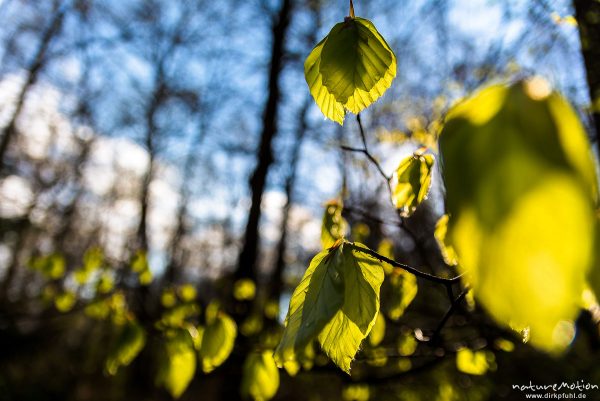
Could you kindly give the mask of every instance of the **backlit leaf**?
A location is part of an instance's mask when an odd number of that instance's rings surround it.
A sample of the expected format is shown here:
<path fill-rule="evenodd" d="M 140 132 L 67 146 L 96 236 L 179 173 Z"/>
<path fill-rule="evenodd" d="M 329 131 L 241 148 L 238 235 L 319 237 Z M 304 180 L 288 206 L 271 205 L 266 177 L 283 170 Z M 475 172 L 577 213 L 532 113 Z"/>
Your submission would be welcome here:
<path fill-rule="evenodd" d="M 392 178 L 392 201 L 403 217 L 408 217 L 415 211 L 417 207 L 427 196 L 431 183 L 431 176 L 434 158 L 431 154 L 423 154 L 424 150 L 420 149 L 410 156 L 401 161 Z"/>
<path fill-rule="evenodd" d="M 187 388 L 194 376 L 196 369 L 196 353 L 194 349 L 192 339 L 187 331 L 179 331 L 166 340 L 164 352 L 159 367 L 156 384 L 163 387 L 175 398 L 179 398 Z"/>
<path fill-rule="evenodd" d="M 435 227 L 434 236 L 439 247 L 443 258 L 446 264 L 450 266 L 455 266 L 458 262 L 457 256 L 452 246 L 446 243 L 446 239 L 448 224 L 449 217 L 446 213 L 437 222 Z"/>
<path fill-rule="evenodd" d="M 140 325 L 133 321 L 123 326 L 119 335 L 108 356 L 105 367 L 107 372 L 111 375 L 115 375 L 121 366 L 128 366 L 135 358 L 143 348 L 146 342 L 146 334 L 144 330 Z"/>
<path fill-rule="evenodd" d="M 593 203 L 597 196 L 595 170 L 585 132 L 574 111 L 558 94 L 552 92 L 544 81 L 538 78 L 527 82 L 521 82 L 509 87 L 498 85 L 483 90 L 451 110 L 440 137 L 446 195 L 446 208 L 450 216 L 446 242 L 454 247 L 459 259 L 459 268 L 472 288 L 477 302 L 500 323 L 517 330 L 527 330 L 531 344 L 550 352 L 560 352 L 570 343 L 582 293 L 591 264 L 595 230 Z"/>
<path fill-rule="evenodd" d="M 371 346 L 376 346 L 380 344 L 383 340 L 385 335 L 386 329 L 386 323 L 383 314 L 379 313 L 369 335 L 368 339 Z"/>
<path fill-rule="evenodd" d="M 322 251 L 314 257 L 303 278 L 292 296 L 283 337 L 275 353 L 275 360 L 280 367 L 287 361 L 296 359 L 299 351 L 304 349 L 313 339 L 317 338 L 322 348 L 332 361 L 349 374 L 351 363 L 362 341 L 370 332 L 379 311 L 379 291 L 385 275 L 379 261 L 360 251 L 365 246 L 339 240 L 328 250 Z"/>
<path fill-rule="evenodd" d="M 203 372 L 208 373 L 212 371 L 222 364 L 229 356 L 234 347 L 235 339 L 237 335 L 237 327 L 233 319 L 223 312 L 219 311 L 214 318 L 208 317 L 210 305 L 207 309 L 207 320 L 202 339 L 201 345 L 199 351 L 200 360 Z"/>
<path fill-rule="evenodd" d="M 72 309 L 76 302 L 76 297 L 74 293 L 70 291 L 66 291 L 61 293 L 56 296 L 54 301 L 56 309 L 64 313 L 68 312 Z"/>
<path fill-rule="evenodd" d="M 461 348 L 456 355 L 456 366 L 459 371 L 472 375 L 482 375 L 486 373 L 490 367 L 488 359 L 493 357 L 492 353 L 484 351 L 473 351 L 467 348 Z"/>
<path fill-rule="evenodd" d="M 335 25 L 327 36 L 315 47 L 307 58 L 304 65 L 306 82 L 314 99 L 325 116 L 343 125 L 345 109 L 356 114 L 374 102 L 391 86 L 392 81 L 396 75 L 396 58 L 392 50 L 370 21 L 362 18 L 348 18 L 344 21 Z"/>
<path fill-rule="evenodd" d="M 342 216 L 343 207 L 340 201 L 334 199 L 327 203 L 325 209 L 322 222 L 321 235 L 321 241 L 323 249 L 326 249 L 332 246 L 339 239 L 343 237 L 347 229 L 347 223 Z"/>
<path fill-rule="evenodd" d="M 246 359 L 243 368 L 243 373 L 241 387 L 241 393 L 243 398 L 255 401 L 268 401 L 275 395 L 279 387 L 279 372 L 273 359 L 273 355 L 272 351 L 265 351 L 258 353 L 250 353 Z"/>
<path fill-rule="evenodd" d="M 234 282 L 233 294 L 236 299 L 241 301 L 254 299 L 256 292 L 256 285 L 252 280 L 248 279 L 241 279 Z"/>

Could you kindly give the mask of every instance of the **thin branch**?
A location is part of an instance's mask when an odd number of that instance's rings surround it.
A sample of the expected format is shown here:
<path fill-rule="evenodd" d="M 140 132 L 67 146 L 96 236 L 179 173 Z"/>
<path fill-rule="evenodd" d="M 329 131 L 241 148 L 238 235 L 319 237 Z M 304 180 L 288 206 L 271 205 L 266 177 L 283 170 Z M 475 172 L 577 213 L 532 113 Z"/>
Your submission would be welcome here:
<path fill-rule="evenodd" d="M 374 156 L 370 152 L 367 144 L 365 132 L 361 121 L 360 114 L 357 114 L 357 120 L 363 146 L 362 148 L 353 148 L 342 146 L 342 149 L 350 151 L 363 153 L 374 165 L 377 169 L 380 175 L 385 179 L 389 187 L 389 183 L 392 178 L 386 174 L 381 166 Z"/>
<path fill-rule="evenodd" d="M 467 285 L 462 291 L 454 301 L 453 301 L 431 336 L 431 343 L 435 344 L 435 343 L 439 341 L 442 330 L 449 319 L 455 311 L 459 304 L 464 299 L 470 288 Z"/>
<path fill-rule="evenodd" d="M 368 248 L 358 246 L 351 242 L 347 242 L 352 248 L 357 251 L 362 253 L 367 254 L 381 261 L 389 264 L 394 267 L 404 270 L 416 276 L 432 282 L 444 284 L 449 285 L 459 282 L 461 277 L 460 275 L 455 277 L 450 278 L 446 278 L 437 276 L 424 272 L 413 267 L 396 261 L 388 258 Z"/>

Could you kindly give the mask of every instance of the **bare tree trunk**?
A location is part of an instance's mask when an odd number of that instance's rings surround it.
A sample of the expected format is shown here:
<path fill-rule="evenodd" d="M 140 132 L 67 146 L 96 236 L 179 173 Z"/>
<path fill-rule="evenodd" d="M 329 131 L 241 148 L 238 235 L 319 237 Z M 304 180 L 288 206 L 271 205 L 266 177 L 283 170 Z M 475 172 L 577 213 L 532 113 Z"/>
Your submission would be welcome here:
<path fill-rule="evenodd" d="M 290 172 L 286 179 L 284 190 L 286 195 L 286 202 L 283 209 L 281 235 L 277 246 L 277 250 L 275 266 L 271 281 L 270 299 L 278 301 L 283 288 L 283 274 L 285 267 L 285 254 L 287 250 L 288 223 L 293 197 L 293 190 L 295 186 L 297 174 L 297 168 L 300 157 L 300 152 L 305 134 L 307 130 L 307 117 L 311 99 L 307 99 L 300 111 L 298 117 L 299 123 L 296 130 L 295 140 L 292 151 L 291 159 L 289 163 Z"/>
<path fill-rule="evenodd" d="M 276 22 L 272 29 L 272 44 L 268 88 L 268 95 L 263 114 L 263 123 L 260 142 L 257 157 L 257 164 L 250 180 L 251 198 L 251 205 L 244 236 L 244 243 L 239 257 L 238 266 L 235 274 L 236 278 L 247 278 L 256 279 L 256 266 L 259 244 L 259 235 L 258 228 L 261 216 L 261 204 L 269 169 L 273 162 L 272 142 L 277 133 L 277 124 L 280 96 L 280 87 L 279 80 L 284 63 L 285 39 L 290 20 L 291 8 L 291 0 L 283 0 Z"/>
<path fill-rule="evenodd" d="M 578 23 L 581 43 L 582 52 L 585 63 L 587 79 L 592 107 L 592 114 L 595 126 L 596 145 L 600 154 L 600 2 L 589 0 L 574 0 L 574 6 Z"/>
<path fill-rule="evenodd" d="M 33 59 L 27 69 L 27 74 L 25 82 L 17 97 L 15 109 L 7 125 L 0 132 L 0 170 L 5 169 L 5 157 L 9 146 L 16 134 L 16 122 L 20 114 L 27 94 L 32 85 L 36 82 L 38 75 L 46 60 L 46 54 L 49 46 L 55 36 L 60 32 L 66 9 L 64 6 L 57 5 L 52 19 L 48 27 L 44 32 Z"/>

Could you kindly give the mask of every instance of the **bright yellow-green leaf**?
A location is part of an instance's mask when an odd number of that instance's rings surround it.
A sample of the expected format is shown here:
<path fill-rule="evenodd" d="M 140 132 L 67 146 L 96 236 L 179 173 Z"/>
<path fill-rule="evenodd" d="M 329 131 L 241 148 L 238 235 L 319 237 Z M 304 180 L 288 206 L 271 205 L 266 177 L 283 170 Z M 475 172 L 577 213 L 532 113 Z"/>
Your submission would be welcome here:
<path fill-rule="evenodd" d="M 325 38 L 315 47 L 307 58 L 304 65 L 305 77 L 311 93 L 317 104 L 326 117 L 343 125 L 345 110 L 358 113 L 376 101 L 390 86 L 396 74 L 396 58 L 392 50 L 370 21 L 362 18 L 347 18 L 344 22 L 336 24 Z"/>
<path fill-rule="evenodd" d="M 151 271 L 149 265 L 146 251 L 137 251 L 131 263 L 131 267 L 132 271 L 138 274 L 138 279 L 140 284 L 144 285 L 148 285 L 152 282 L 153 276 Z"/>
<path fill-rule="evenodd" d="M 452 246 L 451 246 L 446 243 L 446 239 L 449 216 L 446 214 L 440 218 L 436 224 L 435 228 L 434 235 L 442 256 L 446 264 L 450 266 L 456 266 L 458 262 L 457 256 Z"/>
<path fill-rule="evenodd" d="M 485 89 L 455 107 L 450 113 L 440 137 L 446 195 L 446 207 L 450 215 L 446 240 L 458 254 L 459 268 L 472 288 L 477 302 L 500 323 L 519 330 L 527 328 L 531 344 L 550 352 L 560 352 L 570 343 L 582 293 L 591 264 L 594 239 L 594 205 L 597 190 L 594 165 L 584 129 L 570 106 L 540 78 L 508 87 L 499 85 Z"/>
<path fill-rule="evenodd" d="M 100 276 L 97 286 L 98 293 L 102 294 L 106 294 L 113 290 L 115 284 L 114 282 L 114 278 L 110 272 L 106 271 L 104 271 Z"/>
<path fill-rule="evenodd" d="M 327 202 L 322 220 L 321 237 L 321 241 L 323 249 L 327 249 L 332 246 L 338 239 L 343 238 L 346 232 L 348 225 L 346 221 L 342 216 L 343 207 L 340 201 L 334 199 Z"/>
<path fill-rule="evenodd" d="M 97 247 L 92 247 L 87 250 L 84 255 L 83 260 L 83 266 L 77 269 L 74 273 L 74 277 L 78 284 L 82 285 L 87 283 L 93 272 L 101 268 L 104 261 L 104 255 L 101 249 Z"/>
<path fill-rule="evenodd" d="M 370 398 L 370 390 L 368 385 L 364 384 L 351 384 L 344 387 L 342 391 L 342 399 L 345 401 L 368 401 Z"/>
<path fill-rule="evenodd" d="M 300 369 L 309 370 L 313 367 L 315 356 L 315 351 L 314 347 L 313 342 L 310 342 L 304 349 L 299 352 L 296 352 L 295 359 L 293 360 L 289 360 L 283 363 L 283 366 L 287 372 L 291 376 L 295 376 Z"/>
<path fill-rule="evenodd" d="M 143 285 L 148 285 L 152 282 L 153 278 L 152 272 L 150 270 L 146 270 L 139 274 L 138 279 L 140 284 Z"/>
<path fill-rule="evenodd" d="M 279 372 L 273 358 L 273 351 L 264 351 L 259 353 L 250 353 L 246 359 L 243 368 L 243 373 L 241 387 L 241 394 L 244 399 L 256 401 L 268 401 L 276 394 L 279 387 Z"/>
<path fill-rule="evenodd" d="M 377 249 L 377 253 L 383 256 L 393 260 L 394 258 L 394 245 L 392 241 L 386 238 L 384 238 L 379 244 Z M 393 267 L 386 263 L 382 264 L 385 274 L 388 275 L 394 271 Z"/>
<path fill-rule="evenodd" d="M 267 301 L 264 307 L 264 315 L 268 318 L 274 320 L 275 318 L 276 320 L 279 315 L 280 307 L 279 309 L 279 304 L 278 300 L 274 300 L 272 299 Z"/>
<path fill-rule="evenodd" d="M 508 352 L 512 352 L 514 349 L 514 343 L 506 339 L 502 338 L 497 338 L 494 342 L 495 347 L 503 351 Z"/>
<path fill-rule="evenodd" d="M 208 373 L 212 371 L 222 364 L 229 356 L 234 347 L 235 339 L 237 335 L 237 327 L 233 319 L 223 312 L 218 312 L 214 319 L 207 318 L 207 323 L 205 327 L 199 352 L 200 360 L 203 372 Z"/>
<path fill-rule="evenodd" d="M 362 341 L 369 333 L 375 322 L 379 309 L 379 292 L 384 276 L 383 268 L 378 260 L 364 253 L 360 249 L 367 249 L 361 244 L 355 244 L 339 240 L 329 249 L 321 252 L 314 257 L 301 282 L 292 295 L 283 337 L 275 353 L 275 360 L 280 368 L 287 361 L 298 359 L 296 354 L 316 338 L 329 358 L 345 372 L 349 373 L 351 363 Z"/>
<path fill-rule="evenodd" d="M 69 291 L 64 292 L 57 295 L 54 301 L 56 309 L 64 313 L 70 311 L 76 303 L 76 299 L 75 294 Z"/>
<path fill-rule="evenodd" d="M 166 288 L 161 295 L 161 304 L 166 308 L 170 308 L 176 305 L 177 301 L 177 299 L 174 290 L 171 288 Z"/>
<path fill-rule="evenodd" d="M 418 346 L 417 341 L 412 333 L 413 332 L 402 333 L 398 338 L 397 343 L 397 349 L 400 355 L 407 357 L 413 355 L 416 350 Z"/>
<path fill-rule="evenodd" d="M 262 330 L 263 326 L 263 321 L 262 316 L 255 314 L 257 313 L 252 313 L 241 323 L 240 328 L 240 333 L 247 337 L 252 336 L 258 334 Z"/>
<path fill-rule="evenodd" d="M 131 321 L 123 326 L 119 335 L 108 356 L 105 367 L 107 372 L 111 375 L 115 375 L 121 366 L 128 366 L 136 357 L 146 344 L 146 335 L 145 331 L 140 325 L 133 321 Z"/>
<path fill-rule="evenodd" d="M 182 327 L 188 318 L 198 315 L 200 311 L 200 307 L 198 305 L 191 303 L 186 304 L 181 304 L 167 310 L 162 315 L 160 323 L 165 326 L 177 328 L 178 327 Z"/>
<path fill-rule="evenodd" d="M 195 287 L 190 283 L 182 285 L 178 288 L 178 292 L 180 297 L 182 301 L 186 302 L 190 302 L 195 300 L 197 296 L 197 291 Z"/>
<path fill-rule="evenodd" d="M 196 355 L 190 335 L 185 331 L 180 331 L 166 340 L 164 352 L 162 356 L 156 381 L 157 385 L 164 387 L 174 398 L 179 398 L 187 388 L 194 376 L 196 369 Z"/>
<path fill-rule="evenodd" d="M 410 156 L 402 160 L 393 175 L 391 183 L 392 189 L 392 200 L 396 208 L 400 210 L 400 214 L 404 217 L 410 216 L 421 202 L 426 199 L 431 183 L 431 177 L 434 161 L 434 157 L 429 154 L 423 154 L 424 150 L 420 149 Z"/>
<path fill-rule="evenodd" d="M 412 302 L 416 296 L 418 291 L 417 281 L 415 276 L 402 270 L 395 269 L 390 275 L 384 288 L 383 296 L 384 302 L 382 306 L 390 319 L 395 321 L 401 318 L 407 308 Z"/>
<path fill-rule="evenodd" d="M 254 299 L 256 292 L 256 286 L 254 282 L 250 279 L 241 279 L 234 282 L 233 294 L 236 299 L 242 301 L 246 301 Z"/>
<path fill-rule="evenodd" d="M 55 280 L 61 278 L 65 274 L 66 268 L 66 262 L 64 257 L 59 254 L 54 253 L 52 254 L 38 257 L 31 260 L 29 264 L 32 269 L 40 271 L 44 275 L 49 278 Z"/>
<path fill-rule="evenodd" d="M 376 346 L 380 344 L 383 340 L 385 335 L 386 329 L 386 323 L 383 314 L 378 313 L 375 323 L 372 328 L 368 338 L 370 346 Z"/>
<path fill-rule="evenodd" d="M 488 370 L 490 366 L 488 362 L 488 353 L 484 351 L 473 351 L 467 348 L 461 348 L 456 355 L 456 366 L 459 371 L 472 375 L 484 375 Z"/>

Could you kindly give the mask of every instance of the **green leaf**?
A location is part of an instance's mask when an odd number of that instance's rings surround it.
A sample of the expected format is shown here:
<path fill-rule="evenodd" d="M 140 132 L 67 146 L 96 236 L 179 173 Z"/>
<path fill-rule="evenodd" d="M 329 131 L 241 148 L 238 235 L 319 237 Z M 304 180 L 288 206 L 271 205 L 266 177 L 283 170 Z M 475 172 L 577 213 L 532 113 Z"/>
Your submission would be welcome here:
<path fill-rule="evenodd" d="M 255 401 L 268 401 L 276 394 L 279 387 L 279 372 L 273 359 L 273 355 L 272 351 L 265 351 L 258 353 L 250 353 L 246 359 L 243 368 L 243 373 L 241 387 L 241 393 L 243 398 Z"/>
<path fill-rule="evenodd" d="M 383 340 L 385 336 L 386 328 L 386 323 L 383 314 L 378 313 L 375 323 L 373 326 L 368 338 L 370 345 L 375 347 L 380 344 Z"/>
<path fill-rule="evenodd" d="M 415 298 L 418 292 L 418 287 L 416 277 L 409 273 L 399 269 L 395 269 L 389 276 L 383 291 L 383 306 L 387 315 L 391 320 L 396 321 L 402 317 L 405 311 Z"/>
<path fill-rule="evenodd" d="M 194 301 L 197 297 L 197 291 L 194 285 L 188 283 L 183 285 L 179 286 L 178 291 L 179 296 L 183 302 L 190 302 Z"/>
<path fill-rule="evenodd" d="M 467 348 L 461 348 L 456 355 L 456 366 L 459 371 L 472 375 L 484 375 L 490 368 L 489 360 L 493 361 L 494 357 L 493 353 L 484 351 L 473 351 Z"/>
<path fill-rule="evenodd" d="M 379 311 L 379 292 L 384 276 L 383 269 L 379 261 L 360 251 L 367 248 L 360 244 L 355 244 L 339 240 L 328 250 L 322 251 L 313 258 L 301 282 L 292 295 L 283 337 L 275 353 L 275 360 L 280 367 L 287 361 L 297 359 L 297 353 L 301 351 L 312 341 L 317 338 L 322 348 L 332 361 L 348 374 L 350 370 L 350 364 L 363 340 L 370 332 Z"/>
<path fill-rule="evenodd" d="M 108 355 L 105 367 L 108 374 L 115 375 L 121 366 L 128 366 L 136 357 L 146 344 L 146 334 L 144 329 L 135 321 L 131 321 L 124 325 L 121 330 L 117 339 Z"/>
<path fill-rule="evenodd" d="M 327 202 L 322 221 L 321 236 L 321 241 L 323 249 L 326 249 L 334 245 L 334 244 L 338 239 L 343 238 L 348 226 L 348 224 L 342 216 L 343 207 L 340 201 L 334 199 Z"/>
<path fill-rule="evenodd" d="M 449 216 L 446 214 L 441 216 L 436 224 L 435 228 L 434 235 L 442 256 L 446 264 L 450 266 L 456 266 L 458 262 L 457 256 L 455 251 L 452 246 L 446 243 L 446 237 L 447 233 Z"/>
<path fill-rule="evenodd" d="M 579 302 L 593 258 L 594 230 L 594 203 L 596 199 L 596 177 L 591 151 L 584 129 L 570 106 L 557 94 L 552 92 L 539 80 L 521 82 L 509 87 L 497 85 L 483 90 L 450 111 L 440 139 L 446 195 L 446 208 L 450 216 L 446 241 L 457 252 L 459 269 L 471 286 L 478 303 L 502 325 L 520 330 L 527 327 L 531 344 L 541 349 L 554 353 L 564 350 L 572 339 L 574 321 L 578 315 Z"/>
<path fill-rule="evenodd" d="M 56 280 L 60 278 L 65 274 L 66 268 L 66 261 L 63 255 L 55 253 L 44 256 L 36 257 L 29 262 L 29 265 L 31 268 L 40 272 L 45 276 L 50 279 Z"/>
<path fill-rule="evenodd" d="M 203 333 L 201 345 L 199 351 L 200 360 L 203 372 L 208 373 L 212 371 L 222 364 L 229 356 L 234 347 L 235 339 L 237 335 L 237 327 L 233 319 L 223 312 L 219 311 L 214 317 L 211 316 L 210 305 L 207 309 L 207 323 Z"/>
<path fill-rule="evenodd" d="M 64 313 L 68 312 L 72 309 L 76 302 L 76 297 L 74 293 L 70 291 L 66 291 L 57 295 L 54 301 L 57 310 Z"/>
<path fill-rule="evenodd" d="M 336 24 L 325 38 L 315 47 L 307 58 L 304 65 L 306 81 L 309 87 L 311 94 L 324 115 L 334 121 L 343 124 L 345 108 L 354 113 L 358 113 L 376 101 L 391 85 L 392 81 L 396 75 L 396 58 L 392 50 L 370 21 L 362 18 L 347 18 L 344 22 Z"/>
<path fill-rule="evenodd" d="M 138 280 L 141 285 L 148 285 L 152 282 L 153 276 L 148 263 L 147 254 L 145 251 L 139 250 L 141 251 L 137 251 L 131 263 L 131 267 L 132 271 L 138 274 Z"/>
<path fill-rule="evenodd" d="M 392 188 L 392 200 L 396 208 L 400 210 L 400 214 L 404 217 L 409 217 L 416 209 L 421 202 L 426 199 L 431 183 L 432 168 L 434 163 L 434 157 L 428 154 L 424 154 L 424 148 L 415 151 L 413 155 L 406 158 L 401 161 L 392 178 L 391 184 Z"/>
<path fill-rule="evenodd" d="M 242 301 L 248 301 L 254 299 L 256 292 L 256 286 L 254 282 L 250 279 L 242 279 L 238 280 L 234 283 L 233 294 L 235 299 Z"/>
<path fill-rule="evenodd" d="M 192 339 L 187 331 L 179 331 L 167 339 L 157 375 L 156 384 L 163 387 L 175 398 L 179 398 L 187 388 L 194 376 L 196 369 L 196 353 L 194 349 Z"/>

